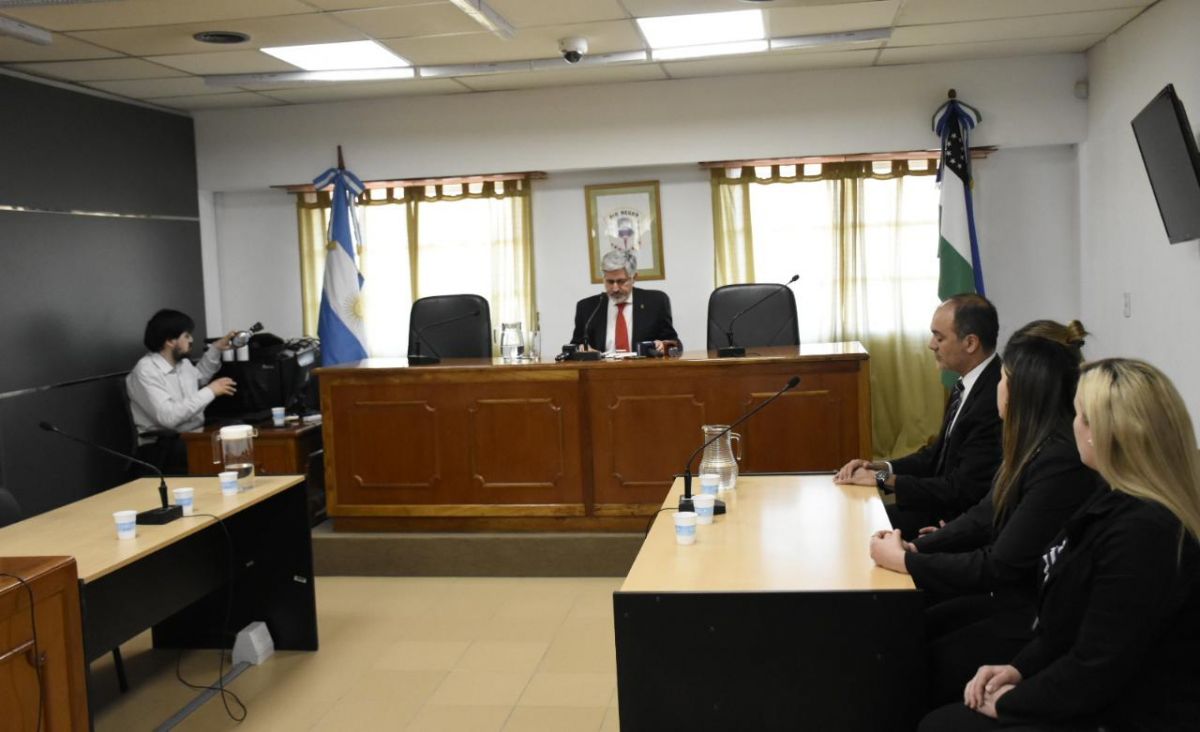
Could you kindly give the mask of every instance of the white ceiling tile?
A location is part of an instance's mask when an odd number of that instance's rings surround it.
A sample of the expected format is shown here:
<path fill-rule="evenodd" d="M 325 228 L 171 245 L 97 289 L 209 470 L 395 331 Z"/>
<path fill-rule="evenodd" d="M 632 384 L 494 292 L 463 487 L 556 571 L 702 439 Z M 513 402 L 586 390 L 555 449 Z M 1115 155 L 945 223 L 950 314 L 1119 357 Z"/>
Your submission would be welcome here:
<path fill-rule="evenodd" d="M 663 80 L 667 78 L 662 69 L 656 64 L 580 68 L 550 71 L 512 73 L 484 76 L 462 77 L 459 82 L 474 90 L 481 91 L 492 91 L 564 86 L 570 86 Z"/>
<path fill-rule="evenodd" d="M 233 19 L 311 13 L 314 9 L 299 0 L 108 0 L 100 3 L 64 4 L 4 8 L 4 14 L 41 27 L 53 30 L 75 30 L 104 29 L 220 21 Z"/>
<path fill-rule="evenodd" d="M 608 20 L 627 19 L 628 15 L 617 0 L 555 0 L 551 3 L 544 0 L 488 0 L 488 4 L 516 28 L 525 28 L 535 26 L 574 24 Z"/>
<path fill-rule="evenodd" d="M 1156 0 L 1005 0 L 1001 2 L 994 0 L 906 0 L 897 20 L 897 25 L 916 25 L 1030 16 L 1132 7 L 1146 7 Z"/>
<path fill-rule="evenodd" d="M 190 96 L 208 94 L 216 94 L 228 92 L 228 88 L 207 87 L 201 78 L 192 76 L 157 79 L 105 81 L 88 82 L 84 85 L 122 96 L 138 99 L 179 96 Z"/>
<path fill-rule="evenodd" d="M 263 73 L 297 71 L 296 67 L 279 59 L 257 50 L 243 50 L 222 52 L 156 56 L 147 57 L 150 61 L 192 74 L 204 75 L 215 74 Z"/>
<path fill-rule="evenodd" d="M 845 51 L 827 51 L 775 52 L 750 56 L 664 63 L 666 69 L 671 78 L 683 78 L 780 72 L 807 69 L 860 67 L 872 65 L 878 53 L 878 47 L 870 49 Z"/>
<path fill-rule="evenodd" d="M 284 102 L 250 92 L 233 92 L 228 93 L 173 97 L 153 98 L 150 103 L 160 106 L 187 110 L 238 108 L 273 106 L 281 106 Z"/>
<path fill-rule="evenodd" d="M 302 104 L 412 95 L 438 95 L 460 93 L 465 93 L 467 89 L 453 80 L 443 79 L 420 80 L 385 82 L 361 82 L 330 85 L 319 85 L 311 84 L 303 87 L 261 91 L 261 95 L 291 103 Z"/>
<path fill-rule="evenodd" d="M 581 36 L 588 39 L 590 55 L 623 51 L 644 50 L 644 44 L 633 20 L 599 22 L 576 25 L 535 27 L 522 30 L 514 38 L 506 40 L 486 32 L 437 37 L 398 39 L 387 39 L 382 42 L 417 65 L 431 65 L 469 63 L 481 63 L 559 57 L 557 39 L 569 36 Z"/>
<path fill-rule="evenodd" d="M 439 4 L 447 4 L 450 0 L 303 0 L 309 5 L 322 10 L 344 10 L 399 6 L 404 5 Z"/>
<path fill-rule="evenodd" d="M 374 38 L 395 38 L 472 32 L 481 30 L 480 25 L 456 7 L 447 3 L 430 5 L 418 5 L 364 10 L 342 11 L 330 14 L 331 17 Z"/>
<path fill-rule="evenodd" d="M 773 38 L 885 27 L 891 26 L 900 4 L 899 0 L 884 0 L 877 2 L 867 2 L 829 7 L 800 7 L 767 9 L 766 14 L 768 35 Z"/>
<path fill-rule="evenodd" d="M 100 60 L 15 64 L 12 68 L 39 76 L 72 81 L 121 80 L 144 79 L 179 76 L 176 70 L 135 58 L 117 58 Z"/>
<path fill-rule="evenodd" d="M 880 52 L 877 65 L 885 65 L 925 63 L 983 58 L 1082 52 L 1104 38 L 1107 34 L 1090 34 L 1086 35 L 1023 40 L 1012 40 L 895 48 L 886 48 Z"/>
<path fill-rule="evenodd" d="M 895 29 L 889 42 L 888 47 L 895 47 L 1040 38 L 1098 33 L 1108 34 L 1136 15 L 1140 10 L 1136 8 L 1121 9 L 1019 18 L 901 27 Z"/>
<path fill-rule="evenodd" d="M 364 34 L 335 21 L 329 15 L 314 14 L 252 19 L 232 20 L 221 23 L 220 30 L 235 31 L 248 34 L 252 38 L 247 43 L 236 46 L 237 50 L 274 46 L 364 40 Z M 194 23 L 181 25 L 75 32 L 73 37 L 132 55 L 163 55 L 229 51 L 230 47 L 198 42 L 191 37 L 197 32 L 217 29 L 210 23 Z"/>
<path fill-rule="evenodd" d="M 635 17 L 649 17 L 670 15 L 745 10 L 754 6 L 739 0 L 623 0 L 624 7 Z M 873 2 L 876 0 L 775 0 L 769 4 L 773 7 L 826 6 L 839 6 Z"/>
<path fill-rule="evenodd" d="M 51 45 L 40 45 L 0 35 L 0 63 L 69 60 L 103 58 L 110 58 L 120 56 L 117 52 L 59 34 L 54 34 Z"/>

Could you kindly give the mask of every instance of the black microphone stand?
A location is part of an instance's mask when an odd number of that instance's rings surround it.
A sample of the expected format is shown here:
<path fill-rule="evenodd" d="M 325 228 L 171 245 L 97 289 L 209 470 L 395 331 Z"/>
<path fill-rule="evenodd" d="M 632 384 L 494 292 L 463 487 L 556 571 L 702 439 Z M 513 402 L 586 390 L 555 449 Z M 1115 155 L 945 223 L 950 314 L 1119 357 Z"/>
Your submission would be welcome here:
<path fill-rule="evenodd" d="M 139 512 L 136 519 L 137 524 L 146 525 L 159 525 L 168 523 L 182 517 L 182 507 L 170 504 L 167 495 L 167 487 L 164 474 L 158 466 L 135 457 L 89 441 L 64 432 L 50 423 L 44 421 L 39 423 L 40 428 L 46 431 L 55 433 L 73 441 L 123 459 L 149 468 L 155 472 L 160 479 L 158 490 L 162 507 Z"/>
<path fill-rule="evenodd" d="M 716 435 L 706 441 L 690 455 L 685 466 L 684 477 L 684 492 L 679 501 L 679 511 L 694 511 L 694 504 L 692 499 L 691 484 L 692 478 L 691 465 L 694 460 L 705 448 L 760 411 L 779 397 L 799 384 L 800 376 L 793 376 L 784 387 L 762 403 L 733 422 Z M 724 502 L 717 500 L 714 509 L 714 514 L 723 514 L 725 510 Z"/>
<path fill-rule="evenodd" d="M 583 331 L 583 348 L 574 350 L 568 355 L 566 360 L 573 361 L 601 361 L 602 355 L 599 351 L 591 350 L 585 350 L 590 348 L 588 336 L 588 331 L 595 316 L 607 298 L 606 294 L 602 293 L 596 305 L 586 321 Z"/>
<path fill-rule="evenodd" d="M 464 313 L 432 323 L 417 329 L 414 335 L 414 352 L 407 355 L 407 359 L 410 366 L 436 365 L 441 362 L 440 355 L 430 342 L 425 342 L 434 355 L 421 355 L 421 344 L 424 339 L 424 333 L 428 330 L 436 328 L 468 318 L 478 316 L 481 312 L 478 308 L 469 312 Z"/>
<path fill-rule="evenodd" d="M 717 349 L 718 357 L 724 358 L 729 357 L 745 357 L 745 347 L 734 345 L 733 327 L 737 320 L 745 314 L 769 299 L 799 279 L 797 273 L 785 283 L 778 284 L 775 289 L 738 313 L 731 319 L 725 332 L 728 344 Z"/>

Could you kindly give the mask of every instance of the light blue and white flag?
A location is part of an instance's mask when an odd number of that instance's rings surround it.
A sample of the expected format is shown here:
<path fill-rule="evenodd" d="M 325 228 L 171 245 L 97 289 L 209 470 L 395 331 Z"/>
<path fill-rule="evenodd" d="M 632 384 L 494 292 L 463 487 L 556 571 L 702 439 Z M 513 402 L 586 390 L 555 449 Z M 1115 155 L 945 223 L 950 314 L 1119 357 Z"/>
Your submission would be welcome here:
<path fill-rule="evenodd" d="M 938 296 L 943 300 L 954 295 L 966 293 L 984 294 L 984 283 L 974 218 L 969 134 L 979 120 L 964 105 L 952 99 L 945 106 L 944 112 L 935 124 L 935 130 L 941 139 L 941 163 L 937 176 L 940 183 L 940 217 L 938 254 L 940 261 Z"/>
<path fill-rule="evenodd" d="M 319 189 L 333 184 L 330 223 L 327 239 L 323 289 L 319 313 L 318 334 L 320 340 L 323 366 L 367 359 L 362 293 L 364 280 L 357 266 L 356 250 L 361 242 L 354 207 L 354 199 L 365 187 L 353 173 L 341 168 L 331 168 L 312 182 Z"/>

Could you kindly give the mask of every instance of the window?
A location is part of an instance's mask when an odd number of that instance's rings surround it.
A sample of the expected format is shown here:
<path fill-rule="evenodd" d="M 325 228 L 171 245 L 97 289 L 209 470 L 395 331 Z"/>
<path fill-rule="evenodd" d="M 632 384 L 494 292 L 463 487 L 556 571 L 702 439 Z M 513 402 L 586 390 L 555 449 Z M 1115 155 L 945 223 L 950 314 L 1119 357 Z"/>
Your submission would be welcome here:
<path fill-rule="evenodd" d="M 407 354 L 409 311 L 414 300 L 425 296 L 466 293 L 480 294 L 488 300 L 494 327 L 509 321 L 533 322 L 534 293 L 528 179 L 491 181 L 479 183 L 367 189 L 359 200 L 357 209 L 362 235 L 359 264 L 364 280 L 365 325 L 370 356 L 403 356 Z M 329 207 L 328 192 L 299 194 L 302 286 L 305 334 L 315 336 L 320 302 Z"/>

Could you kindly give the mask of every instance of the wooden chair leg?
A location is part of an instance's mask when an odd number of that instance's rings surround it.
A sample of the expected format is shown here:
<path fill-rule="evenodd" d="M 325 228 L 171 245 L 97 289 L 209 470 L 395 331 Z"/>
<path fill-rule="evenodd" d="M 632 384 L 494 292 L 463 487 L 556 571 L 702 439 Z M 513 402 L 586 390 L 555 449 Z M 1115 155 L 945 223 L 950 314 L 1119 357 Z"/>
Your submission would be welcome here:
<path fill-rule="evenodd" d="M 116 671 L 119 689 L 121 693 L 127 692 L 129 688 L 122 657 L 119 646 L 113 649 L 112 653 L 115 671 Z"/>

